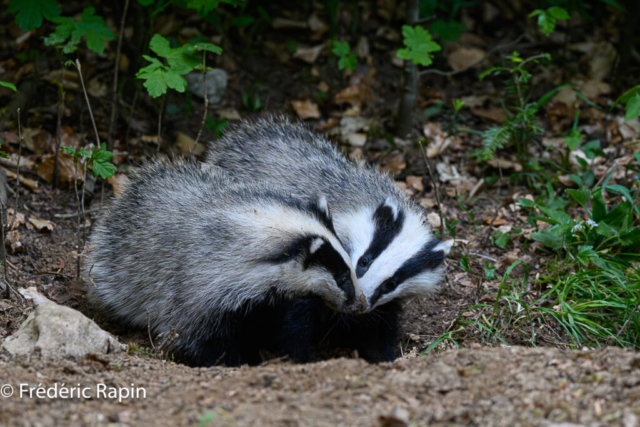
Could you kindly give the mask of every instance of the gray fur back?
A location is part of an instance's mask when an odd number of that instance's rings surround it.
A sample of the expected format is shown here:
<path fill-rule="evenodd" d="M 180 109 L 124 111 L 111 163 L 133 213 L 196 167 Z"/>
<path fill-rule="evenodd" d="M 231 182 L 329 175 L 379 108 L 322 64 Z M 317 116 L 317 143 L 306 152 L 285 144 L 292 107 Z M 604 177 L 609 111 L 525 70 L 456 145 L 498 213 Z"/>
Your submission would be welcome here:
<path fill-rule="evenodd" d="M 377 206 L 390 196 L 400 204 L 411 209 L 419 208 L 407 200 L 397 188 L 391 178 L 362 162 L 354 163 L 345 158 L 326 137 L 312 131 L 303 123 L 292 123 L 283 116 L 275 116 L 269 119 L 259 119 L 253 122 L 245 122 L 230 129 L 222 139 L 210 143 L 208 148 L 206 162 L 232 172 L 235 178 L 241 181 L 254 180 L 263 180 L 273 183 L 298 196 L 307 197 L 317 192 L 325 193 L 332 210 L 339 212 L 346 212 L 359 206 Z"/>

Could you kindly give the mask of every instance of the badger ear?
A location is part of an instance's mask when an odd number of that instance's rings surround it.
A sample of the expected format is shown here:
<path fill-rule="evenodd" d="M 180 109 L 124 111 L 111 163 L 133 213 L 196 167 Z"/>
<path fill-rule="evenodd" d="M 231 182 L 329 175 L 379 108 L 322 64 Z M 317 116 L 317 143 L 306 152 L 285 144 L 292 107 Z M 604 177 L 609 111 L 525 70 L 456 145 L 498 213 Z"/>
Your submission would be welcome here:
<path fill-rule="evenodd" d="M 402 222 L 400 218 L 404 215 L 401 207 L 395 199 L 389 197 L 379 205 L 373 215 L 373 217 L 378 224 L 382 226 L 391 226 L 397 222 Z"/>
<path fill-rule="evenodd" d="M 320 237 L 316 237 L 311 240 L 309 246 L 309 254 L 313 254 L 318 251 L 319 248 L 326 242 Z"/>
<path fill-rule="evenodd" d="M 441 242 L 434 247 L 433 250 L 434 252 L 438 251 L 442 251 L 443 252 L 445 256 L 449 254 L 451 249 L 454 244 L 455 243 L 453 239 L 451 239 Z"/>
<path fill-rule="evenodd" d="M 323 195 L 318 195 L 310 204 L 310 209 L 321 219 L 323 223 L 328 224 L 332 222 L 330 211 L 326 197 Z"/>

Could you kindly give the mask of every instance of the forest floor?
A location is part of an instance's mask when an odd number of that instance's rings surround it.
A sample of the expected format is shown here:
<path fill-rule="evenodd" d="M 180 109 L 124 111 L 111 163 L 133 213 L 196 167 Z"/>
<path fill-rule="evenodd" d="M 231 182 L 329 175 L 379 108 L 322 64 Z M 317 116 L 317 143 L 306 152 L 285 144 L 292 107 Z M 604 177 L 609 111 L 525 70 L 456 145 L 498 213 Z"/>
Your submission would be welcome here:
<path fill-rule="evenodd" d="M 363 158 L 395 176 L 399 186 L 426 209 L 436 230 L 441 218 L 460 222 L 447 232 L 459 242 L 447 261 L 447 280 L 434 296 L 412 301 L 405 310 L 397 362 L 373 366 L 345 351 L 340 357 L 298 366 L 283 360 L 265 360 L 262 366 L 234 368 L 191 368 L 154 356 L 146 332 L 132 332 L 102 321 L 84 302 L 84 285 L 75 278 L 80 239 L 89 234 L 101 204 L 100 182 L 82 223 L 78 220 L 71 157 L 61 157 L 63 189 L 53 190 L 50 183 L 58 108 L 58 89 L 53 83 L 60 66 L 53 50 L 35 59 L 13 60 L 12 39 L 22 34 L 8 17 L 3 24 L 11 31 L 0 36 L 3 72 L 39 81 L 22 115 L 26 147 L 21 158 L 23 184 L 18 187 L 18 215 L 7 240 L 7 266 L 15 288 L 33 287 L 53 301 L 79 310 L 130 347 L 126 354 L 94 355 L 83 360 L 13 359 L 0 350 L 0 393 L 7 384 L 15 388 L 13 397 L 0 397 L 0 426 L 109 425 L 180 425 L 394 426 L 417 425 L 538 426 L 570 427 L 575 425 L 640 427 L 640 352 L 612 347 L 593 350 L 571 340 L 559 324 L 552 322 L 522 328 L 522 312 L 489 334 L 472 325 L 487 315 L 487 305 L 493 305 L 508 267 L 519 260 L 528 266 L 531 278 L 544 273 L 552 256 L 529 238 L 534 229 L 517 205 L 518 197 L 531 197 L 532 189 L 508 178 L 523 169 L 515 155 L 504 150 L 496 160 L 480 164 L 468 155 L 483 144 L 478 134 L 461 133 L 453 137 L 444 131 L 455 120 L 457 128 L 478 130 L 504 123 L 502 83 L 476 79 L 481 67 L 453 78 L 432 75 L 422 80 L 417 103 L 421 112 L 411 135 L 403 141 L 390 135 L 394 111 L 401 96 L 402 68 L 389 61 L 389 52 L 398 48 L 400 33 L 372 31 L 380 25 L 372 18 L 369 26 L 374 47 L 354 73 L 339 72 L 327 49 L 317 62 L 303 63 L 286 49 L 289 37 L 272 30 L 260 46 L 260 54 L 244 54 L 243 42 L 227 46 L 215 65 L 228 71 L 230 81 L 221 103 L 210 107 L 210 116 L 222 121 L 280 112 L 299 117 L 318 108 L 317 130 L 351 130 L 348 136 L 365 137 L 366 145 L 345 147 L 350 158 Z M 127 169 L 155 156 L 158 103 L 142 94 L 134 117 L 127 117 L 132 99 L 128 85 L 123 94 L 113 160 L 119 172 L 105 187 L 105 204 Z M 200 101 L 171 92 L 164 118 L 162 156 L 188 154 L 202 121 Z M 640 128 L 624 124 L 622 117 L 583 107 L 584 134 L 609 145 L 612 163 L 638 148 Z M 93 141 L 93 128 L 75 72 L 67 71 L 67 94 L 62 118 L 61 145 L 84 146 Z M 102 139 L 109 128 L 112 57 L 94 57 L 83 66 Z M 575 99 L 554 99 L 545 111 L 542 147 L 533 147 L 542 157 L 562 145 L 576 117 Z M 571 64 L 588 63 L 589 53 L 571 53 L 562 64 L 536 68 L 540 81 L 530 94 L 535 100 L 563 81 L 565 69 L 578 73 Z M 0 343 L 19 328 L 33 308 L 16 298 L 0 300 Z M 21 384 L 45 388 L 64 385 L 88 387 L 90 398 L 56 399 L 19 396 Z M 144 389 L 145 396 L 121 400 L 96 396 L 98 386 Z M 16 125 L 0 129 L 0 141 L 14 163 L 18 158 Z M 243 100 L 248 92 L 260 96 L 265 106 L 263 112 L 248 112 Z M 435 170 L 438 188 L 433 183 L 416 140 L 429 140 L 426 155 Z M 538 54 L 541 41 L 531 40 L 515 48 L 528 55 Z M 548 284 L 525 285 L 527 297 L 542 297 Z M 449 103 L 464 98 L 466 106 L 453 121 Z M 594 163 L 595 179 L 600 179 L 614 164 Z M 455 342 L 450 336 L 426 354 L 430 344 L 456 328 Z M 500 248 L 494 240 L 497 232 L 510 235 L 507 243 Z M 612 104 L 605 92 L 594 95 L 601 105 Z M 524 278 L 523 267 L 517 267 L 508 282 Z M 552 182 L 558 186 L 568 183 L 567 172 Z M 16 188 L 11 168 L 6 167 L 10 188 Z M 501 39 L 517 40 L 517 31 L 513 30 Z M 139 53 L 128 51 L 126 39 L 123 53 L 133 59 Z M 124 129 L 131 125 L 131 138 L 124 143 Z M 213 140 L 213 133 L 205 128 L 203 141 Z M 485 276 L 488 267 L 495 268 L 496 277 Z M 466 271 L 460 262 L 465 258 L 471 265 Z M 438 105 L 439 112 L 432 116 L 426 113 Z M 463 42 L 446 50 L 465 49 Z M 574 218 L 584 214 L 571 207 Z M 28 43 L 41 43 L 34 35 Z M 507 306 L 502 300 L 493 310 Z M 621 167 L 614 179 L 625 174 Z"/>

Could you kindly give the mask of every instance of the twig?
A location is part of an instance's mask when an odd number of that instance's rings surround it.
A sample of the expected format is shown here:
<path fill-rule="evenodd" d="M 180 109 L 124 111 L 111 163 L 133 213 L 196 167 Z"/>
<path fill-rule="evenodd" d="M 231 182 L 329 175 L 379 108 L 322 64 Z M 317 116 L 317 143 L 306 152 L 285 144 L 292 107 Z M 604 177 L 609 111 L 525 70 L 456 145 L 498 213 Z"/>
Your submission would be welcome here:
<path fill-rule="evenodd" d="M 120 25 L 120 29 L 115 60 L 114 78 L 112 100 L 112 106 L 111 115 L 107 145 L 107 150 L 112 151 L 113 149 L 116 124 L 117 102 L 117 96 L 118 80 L 120 56 L 126 18 L 129 5 L 129 0 L 125 0 L 125 4 Z"/>
<path fill-rule="evenodd" d="M 500 178 L 498 182 L 499 184 L 496 194 L 497 198 L 496 197 L 495 213 L 488 227 L 484 242 L 483 241 L 482 249 L 484 250 L 488 244 L 491 236 L 491 232 L 493 225 L 499 214 L 500 204 L 500 191 L 503 177 L 502 169 L 498 161 L 498 165 L 500 174 Z"/>
<path fill-rule="evenodd" d="M 193 161 L 194 154 L 206 122 L 207 115 L 208 111 L 209 99 L 208 92 L 206 84 L 207 73 L 206 64 L 206 49 L 203 52 L 203 76 L 204 98 L 205 98 L 204 103 L 204 111 L 203 116 L 195 142 L 190 154 L 191 156 L 191 160 Z"/>
<path fill-rule="evenodd" d="M 63 87 L 64 83 L 64 67 L 61 62 L 61 82 L 59 85 L 59 97 L 57 117 L 56 128 L 56 147 L 54 164 L 53 187 L 58 189 L 59 183 L 59 153 L 61 142 L 60 134 L 61 128 L 61 121 L 64 104 L 65 92 Z"/>
<path fill-rule="evenodd" d="M 76 213 L 62 214 L 54 214 L 54 217 L 59 218 L 73 218 L 83 214 L 79 212 L 74 212 Z M 86 211 L 85 210 L 85 214 L 89 214 L 98 212 L 101 210 L 99 209 L 90 209 Z"/>
<path fill-rule="evenodd" d="M 76 59 L 76 65 L 79 76 L 87 104 L 93 126 L 95 132 L 97 148 L 98 150 L 100 147 L 100 139 L 96 124 L 86 89 L 83 78 L 81 70 L 81 65 L 78 59 Z"/>
<path fill-rule="evenodd" d="M 616 337 L 619 337 L 625 329 L 627 325 L 637 310 L 639 306 L 639 304 L 636 304 L 635 308 L 632 311 L 621 328 L 620 330 L 616 335 Z"/>
<path fill-rule="evenodd" d="M 74 188 L 78 205 L 78 210 L 77 233 L 78 242 L 77 253 L 78 254 L 77 261 L 77 280 L 80 276 L 80 256 L 79 256 L 81 249 L 81 239 L 80 235 L 81 219 L 81 203 L 77 185 L 78 174 L 77 167 L 78 166 L 76 162 L 74 162 L 75 175 L 74 184 Z"/>
<path fill-rule="evenodd" d="M 165 95 L 164 93 L 159 112 L 158 123 L 158 142 L 157 153 L 159 153 L 162 139 L 161 135 L 161 131 L 162 119 L 165 107 L 166 99 L 166 93 Z"/>
<path fill-rule="evenodd" d="M 18 140 L 19 146 L 19 150 L 17 163 L 16 168 L 16 184 L 15 195 L 14 214 L 11 222 L 7 230 L 11 230 L 14 224 L 15 219 L 17 215 L 18 209 L 19 190 L 20 176 L 20 163 L 22 147 L 22 142 L 23 140 L 21 132 L 21 123 L 20 119 L 21 117 L 20 112 L 20 108 L 18 108 L 17 111 L 18 124 L 19 142 Z M 4 239 L 2 243 L 4 245 Z"/>
<path fill-rule="evenodd" d="M 0 158 L 0 167 L 4 167 L 8 169 L 14 168 L 13 169 L 17 168 L 16 164 L 9 160 L 8 159 Z M 20 172 L 24 175 L 30 175 L 35 177 L 39 177 L 39 175 L 35 172 L 23 166 L 23 167 L 19 168 Z"/>
<path fill-rule="evenodd" d="M 152 338 L 150 322 L 150 313 L 148 309 L 147 311 L 147 316 L 148 330 L 148 334 L 151 345 L 154 352 L 155 352 L 156 348 Z"/>
<path fill-rule="evenodd" d="M 88 272 L 88 277 L 93 285 L 95 286 L 93 287 L 97 289 L 97 285 L 96 285 L 94 280 L 91 274 L 93 267 L 94 269 L 94 264 L 92 264 Z"/>
<path fill-rule="evenodd" d="M 440 233 L 439 238 L 444 238 L 444 225 L 443 212 L 439 193 L 439 189 L 437 184 L 425 151 L 424 147 L 421 146 L 421 151 L 423 155 L 424 159 L 429 175 L 434 187 L 434 190 L 438 207 L 440 220 Z"/>
<path fill-rule="evenodd" d="M 618 165 L 614 163 L 602 176 L 599 180 L 595 185 L 594 188 L 600 186 L 600 185 L 607 177 L 608 176 L 617 170 L 619 166 Z"/>
<path fill-rule="evenodd" d="M 469 252 L 469 255 L 471 255 L 486 259 L 495 263 L 497 262 L 497 260 L 489 256 L 479 253 L 473 252 Z"/>
<path fill-rule="evenodd" d="M 8 266 L 6 258 L 5 234 L 4 213 L 5 205 L 0 201 L 0 224 L 2 243 L 1 241 L 2 247 L 3 265 L 4 277 L 4 281 L 7 286 L 5 293 L 6 298 L 10 300 L 10 293 L 11 291 L 8 282 Z M 16 216 L 14 212 L 14 217 Z"/>
<path fill-rule="evenodd" d="M 458 70 L 448 71 L 448 72 L 435 69 L 430 69 L 424 70 L 418 73 L 420 77 L 424 75 L 430 74 L 434 74 L 446 76 L 451 76 L 459 74 L 464 72 L 478 65 L 483 62 L 492 54 L 496 51 L 501 50 L 510 46 L 518 43 L 525 35 L 524 33 L 515 40 L 501 45 L 496 46 L 488 51 L 482 58 L 470 64 L 463 68 Z"/>

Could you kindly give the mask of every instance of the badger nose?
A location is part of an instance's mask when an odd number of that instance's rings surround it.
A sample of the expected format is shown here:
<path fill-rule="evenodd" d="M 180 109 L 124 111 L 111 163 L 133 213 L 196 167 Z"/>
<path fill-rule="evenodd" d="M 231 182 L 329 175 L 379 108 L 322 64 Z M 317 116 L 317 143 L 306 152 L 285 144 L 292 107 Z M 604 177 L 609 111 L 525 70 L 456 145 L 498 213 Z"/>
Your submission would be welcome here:
<path fill-rule="evenodd" d="M 369 304 L 368 303 L 366 296 L 363 294 L 361 294 L 358 300 L 358 304 L 357 311 L 360 312 L 366 312 L 368 309 Z"/>

